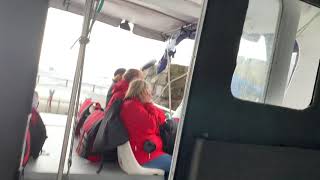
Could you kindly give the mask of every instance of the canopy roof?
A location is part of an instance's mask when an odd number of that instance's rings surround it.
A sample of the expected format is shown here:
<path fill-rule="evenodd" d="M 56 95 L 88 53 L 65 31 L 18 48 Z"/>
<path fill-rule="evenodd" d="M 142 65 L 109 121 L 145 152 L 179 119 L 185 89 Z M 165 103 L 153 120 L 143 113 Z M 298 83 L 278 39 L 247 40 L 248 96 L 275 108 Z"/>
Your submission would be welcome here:
<path fill-rule="evenodd" d="M 203 0 L 106 0 L 103 9 L 96 19 L 102 22 L 113 26 L 118 27 L 123 20 L 127 20 L 134 25 L 132 32 L 137 35 L 144 37 L 162 41 L 165 41 L 170 35 L 184 26 L 190 24 L 196 24 L 200 16 Z M 245 26 L 244 31 L 250 34 L 261 34 L 274 33 L 274 29 L 280 6 L 280 0 L 255 0 L 249 2 L 249 9 Z M 84 8 L 85 0 L 50 0 L 50 6 L 56 8 L 82 15 Z M 303 15 L 301 18 L 299 27 L 301 27 L 309 22 L 316 14 L 317 10 L 306 4 L 302 7 Z M 302 0 L 314 4 L 317 0 Z"/>
<path fill-rule="evenodd" d="M 182 27 L 182 26 L 190 24 L 197 23 L 201 10 L 202 4 L 202 0 L 105 0 L 104 6 L 100 14 L 98 15 L 97 20 L 110 25 L 117 27 L 123 20 L 127 20 L 134 25 L 132 32 L 137 35 L 157 40 L 164 41 L 174 32 Z M 85 0 L 50 0 L 50 7 L 56 8 L 68 11 L 73 13 L 83 15 Z"/>

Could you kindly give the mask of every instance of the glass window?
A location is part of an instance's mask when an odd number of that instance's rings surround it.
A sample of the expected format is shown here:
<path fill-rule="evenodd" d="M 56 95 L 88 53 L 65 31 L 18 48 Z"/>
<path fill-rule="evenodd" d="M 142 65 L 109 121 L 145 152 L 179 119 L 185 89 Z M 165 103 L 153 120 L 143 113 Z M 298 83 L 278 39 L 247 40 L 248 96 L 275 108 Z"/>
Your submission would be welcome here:
<path fill-rule="evenodd" d="M 280 2 L 277 0 L 266 1 L 258 0 L 250 0 L 242 36 L 237 61 L 237 65 L 232 80 L 231 87 L 231 91 L 234 96 L 241 99 L 256 102 L 263 102 L 266 88 L 269 69 L 272 60 L 273 44 L 274 46 L 275 36 L 278 24 L 279 14 L 281 9 Z M 261 8 L 263 7 L 271 7 L 269 8 Z"/>
<path fill-rule="evenodd" d="M 238 53 L 237 63 L 231 83 L 231 91 L 234 97 L 244 100 L 260 103 L 265 103 L 268 83 L 271 70 L 276 64 L 271 67 L 275 42 L 281 9 L 280 0 L 275 0 L 262 2 L 261 0 L 250 0 L 249 6 Z M 298 3 L 301 13 L 295 42 L 292 44 L 291 59 L 286 68 L 288 73 L 284 79 L 286 87 L 283 97 L 278 101 L 282 102 L 281 106 L 297 109 L 306 109 L 311 103 L 320 57 L 320 53 L 318 48 L 318 42 L 320 42 L 320 9 L 316 7 L 303 2 Z M 281 41 L 285 39 L 280 39 Z"/>

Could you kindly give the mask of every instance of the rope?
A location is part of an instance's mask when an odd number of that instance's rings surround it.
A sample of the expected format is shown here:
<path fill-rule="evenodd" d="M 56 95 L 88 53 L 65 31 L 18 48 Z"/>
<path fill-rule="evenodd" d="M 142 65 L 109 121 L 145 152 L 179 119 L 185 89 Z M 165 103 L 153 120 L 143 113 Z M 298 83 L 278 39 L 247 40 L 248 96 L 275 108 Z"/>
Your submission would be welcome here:
<path fill-rule="evenodd" d="M 186 74 L 183 74 L 172 80 L 171 83 L 175 83 L 174 82 L 179 80 L 185 77 L 185 75 L 186 77 L 188 73 L 184 73 Z M 167 87 L 168 87 L 168 83 L 163 89 L 160 94 L 155 101 L 155 102 L 158 101 L 163 94 Z"/>
<path fill-rule="evenodd" d="M 104 0 L 100 0 L 100 3 L 99 1 L 97 12 L 100 13 L 102 9 L 104 4 Z"/>

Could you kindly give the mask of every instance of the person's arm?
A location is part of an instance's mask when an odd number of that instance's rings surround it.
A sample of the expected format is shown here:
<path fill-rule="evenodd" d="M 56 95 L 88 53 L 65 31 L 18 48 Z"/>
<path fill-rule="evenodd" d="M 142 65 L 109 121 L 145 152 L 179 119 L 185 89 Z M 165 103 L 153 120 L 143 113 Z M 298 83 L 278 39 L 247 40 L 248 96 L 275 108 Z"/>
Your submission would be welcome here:
<path fill-rule="evenodd" d="M 147 110 L 147 111 L 151 112 L 156 115 L 156 119 L 159 124 L 160 125 L 164 124 L 166 120 L 166 118 L 165 114 L 162 110 L 158 108 L 154 105 L 151 103 L 147 103 L 146 102 L 145 107 Z"/>

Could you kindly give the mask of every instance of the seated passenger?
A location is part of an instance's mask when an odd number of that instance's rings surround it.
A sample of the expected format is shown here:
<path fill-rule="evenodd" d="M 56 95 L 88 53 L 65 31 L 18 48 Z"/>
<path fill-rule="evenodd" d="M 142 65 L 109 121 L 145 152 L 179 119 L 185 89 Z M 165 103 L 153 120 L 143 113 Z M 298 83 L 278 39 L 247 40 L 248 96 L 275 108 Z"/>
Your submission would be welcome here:
<path fill-rule="evenodd" d="M 130 82 L 136 79 L 143 79 L 144 77 L 143 72 L 139 70 L 135 69 L 130 69 L 126 71 L 126 72 L 123 76 L 123 80 L 121 80 L 114 85 L 112 91 L 112 96 L 107 105 L 105 110 L 107 111 L 110 108 L 114 101 L 115 101 L 118 99 L 124 99 L 126 93 Z"/>
<path fill-rule="evenodd" d="M 162 110 L 153 105 L 151 95 L 151 91 L 146 81 L 142 80 L 136 80 L 131 82 L 120 112 L 120 116 L 124 124 L 128 131 L 130 144 L 135 157 L 139 164 L 145 167 L 150 168 L 154 168 L 161 169 L 165 171 L 165 179 L 167 179 L 168 174 L 170 170 L 171 160 L 171 156 L 167 154 L 163 151 L 163 143 L 160 135 L 160 131 L 159 127 L 165 123 L 166 116 Z"/>
<path fill-rule="evenodd" d="M 112 90 L 114 85 L 118 82 L 123 79 L 123 76 L 126 71 L 126 69 L 122 68 L 117 69 L 114 73 L 114 76 L 112 80 L 113 81 L 108 91 L 106 99 L 106 106 L 107 106 L 109 101 L 112 96 Z"/>

